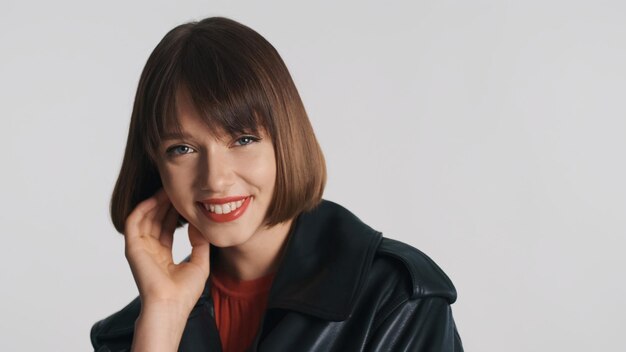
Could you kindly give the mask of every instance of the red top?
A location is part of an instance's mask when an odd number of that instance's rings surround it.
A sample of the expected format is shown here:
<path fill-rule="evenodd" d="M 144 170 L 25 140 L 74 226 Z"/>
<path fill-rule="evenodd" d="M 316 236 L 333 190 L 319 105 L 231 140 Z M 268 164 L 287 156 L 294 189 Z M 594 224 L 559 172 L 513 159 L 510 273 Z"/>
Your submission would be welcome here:
<path fill-rule="evenodd" d="M 269 292 L 275 273 L 270 274 L 253 280 L 239 281 L 231 278 L 221 271 L 212 267 L 211 278 L 211 294 L 214 304 L 215 318 L 221 341 L 223 352 L 236 352 L 245 351 L 253 342 L 262 319 L 267 303 Z"/>

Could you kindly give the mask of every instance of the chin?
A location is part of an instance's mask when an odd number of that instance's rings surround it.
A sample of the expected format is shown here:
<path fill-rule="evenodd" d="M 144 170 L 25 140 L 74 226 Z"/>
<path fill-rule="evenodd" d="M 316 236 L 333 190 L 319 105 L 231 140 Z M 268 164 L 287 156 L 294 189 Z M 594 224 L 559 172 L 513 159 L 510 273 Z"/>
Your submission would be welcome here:
<path fill-rule="evenodd" d="M 206 239 L 210 242 L 210 244 L 216 247 L 223 248 L 231 247 L 235 246 L 240 245 L 248 241 L 250 237 L 242 236 L 230 235 L 225 231 L 218 235 L 214 236 L 203 234 Z"/>

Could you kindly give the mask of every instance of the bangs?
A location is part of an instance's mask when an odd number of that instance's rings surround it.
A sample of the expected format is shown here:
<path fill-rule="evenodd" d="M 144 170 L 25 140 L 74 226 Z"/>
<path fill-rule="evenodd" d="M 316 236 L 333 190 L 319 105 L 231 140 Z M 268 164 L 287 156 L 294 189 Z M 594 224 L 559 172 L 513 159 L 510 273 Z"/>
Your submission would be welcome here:
<path fill-rule="evenodd" d="M 236 38 L 226 46 L 202 35 L 191 32 L 168 64 L 170 69 L 161 75 L 154 75 L 154 82 L 148 86 L 163 88 L 156 90 L 153 109 L 151 128 L 147 128 L 147 148 L 153 160 L 165 134 L 177 136 L 183 133 L 177 114 L 177 94 L 183 91 L 188 95 L 194 107 L 210 130 L 225 133 L 233 137 L 246 133 L 258 134 L 261 129 L 274 141 L 275 131 L 271 118 L 270 99 L 266 94 L 267 90 L 263 85 L 263 78 L 258 76 L 265 70 L 253 59 L 254 49 L 243 42 L 237 43 Z"/>

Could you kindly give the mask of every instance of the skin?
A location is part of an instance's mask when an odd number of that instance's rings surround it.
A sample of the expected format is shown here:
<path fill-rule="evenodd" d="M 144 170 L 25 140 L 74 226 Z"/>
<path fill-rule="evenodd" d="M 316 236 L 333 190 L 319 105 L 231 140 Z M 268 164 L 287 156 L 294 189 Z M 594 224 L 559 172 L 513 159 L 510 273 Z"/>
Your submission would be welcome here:
<path fill-rule="evenodd" d="M 260 135 L 248 134 L 232 137 L 219 131 L 211 131 L 202 121 L 185 91 L 177 93 L 177 117 L 187 137 L 164 140 L 159 149 L 157 165 L 164 186 L 155 195 L 140 203 L 127 218 L 125 230 L 126 254 L 142 300 L 142 310 L 136 324 L 132 351 L 173 351 L 177 349 L 188 316 L 203 290 L 210 271 L 210 244 L 220 248 L 213 262 L 234 278 L 245 280 L 258 278 L 276 270 L 293 219 L 268 228 L 264 220 L 273 195 L 276 176 L 276 163 L 272 141 L 262 131 Z M 212 221 L 199 208 L 197 202 L 210 198 L 221 198 L 229 196 L 252 196 L 251 201 L 243 215 L 233 221 L 222 223 Z M 178 213 L 189 221 L 188 232 L 192 250 L 190 262 L 175 264 L 172 258 L 172 242 Z"/>

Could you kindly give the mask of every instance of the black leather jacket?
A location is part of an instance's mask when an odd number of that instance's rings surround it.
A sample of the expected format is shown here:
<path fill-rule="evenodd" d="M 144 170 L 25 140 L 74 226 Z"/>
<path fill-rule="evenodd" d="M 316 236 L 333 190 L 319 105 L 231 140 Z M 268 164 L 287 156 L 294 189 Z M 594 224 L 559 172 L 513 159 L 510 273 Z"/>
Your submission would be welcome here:
<path fill-rule="evenodd" d="M 422 252 L 404 243 L 383 237 L 343 207 L 324 199 L 314 211 L 299 214 L 289 236 L 284 255 L 271 288 L 267 309 L 259 331 L 249 351 L 464 351 L 452 315 L 450 304 L 456 300 L 455 288 L 442 270 Z M 135 321 L 141 309 L 141 303 L 138 297 L 122 310 L 96 323 L 91 330 L 91 341 L 96 351 L 129 351 L 132 341 Z M 190 315 L 179 346 L 179 351 L 221 351 L 220 339 L 215 323 L 208 279 L 207 286 Z"/>

